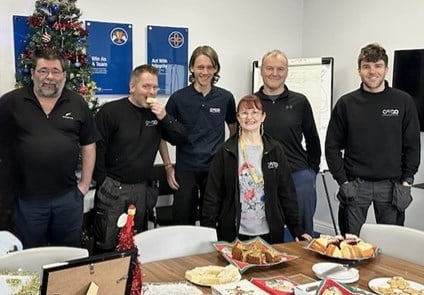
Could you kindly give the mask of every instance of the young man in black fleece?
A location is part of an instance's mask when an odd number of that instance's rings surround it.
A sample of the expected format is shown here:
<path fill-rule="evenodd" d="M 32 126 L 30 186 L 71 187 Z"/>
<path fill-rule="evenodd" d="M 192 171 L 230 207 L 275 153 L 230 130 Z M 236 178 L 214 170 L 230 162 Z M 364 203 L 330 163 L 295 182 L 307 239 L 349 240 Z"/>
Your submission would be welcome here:
<path fill-rule="evenodd" d="M 369 206 L 373 203 L 376 223 L 404 225 L 404 211 L 411 201 L 410 190 L 414 175 L 417 171 L 420 159 L 420 136 L 418 116 L 412 98 L 405 92 L 390 87 L 385 79 L 388 69 L 388 57 L 384 48 L 376 44 L 370 44 L 361 49 L 358 60 L 358 71 L 362 81 L 360 88 L 341 97 L 337 102 L 333 110 L 327 132 L 325 147 L 325 153 L 330 171 L 340 186 L 338 197 L 340 202 L 338 216 L 340 229 L 342 234 L 348 233 L 359 234 L 361 227 L 366 220 Z"/>

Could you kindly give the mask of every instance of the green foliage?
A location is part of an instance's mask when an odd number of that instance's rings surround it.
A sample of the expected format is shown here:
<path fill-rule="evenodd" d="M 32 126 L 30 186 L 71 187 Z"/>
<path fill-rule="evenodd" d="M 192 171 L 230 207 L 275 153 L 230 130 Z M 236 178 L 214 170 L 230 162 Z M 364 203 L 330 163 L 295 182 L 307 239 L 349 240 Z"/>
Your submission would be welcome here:
<path fill-rule="evenodd" d="M 27 44 L 25 49 L 21 54 L 19 58 L 18 71 L 16 74 L 16 87 L 20 87 L 25 86 L 31 83 L 31 60 L 34 50 L 40 47 L 54 47 L 61 50 L 66 60 L 66 66 L 67 80 L 66 87 L 83 95 L 93 110 L 97 105 L 97 99 L 94 98 L 96 89 L 96 83 L 91 80 L 92 68 L 87 56 L 87 39 L 88 33 L 83 24 L 79 19 L 82 13 L 76 6 L 76 0 L 36 0 L 34 13 L 28 17 L 28 23 L 30 32 L 25 41 Z"/>

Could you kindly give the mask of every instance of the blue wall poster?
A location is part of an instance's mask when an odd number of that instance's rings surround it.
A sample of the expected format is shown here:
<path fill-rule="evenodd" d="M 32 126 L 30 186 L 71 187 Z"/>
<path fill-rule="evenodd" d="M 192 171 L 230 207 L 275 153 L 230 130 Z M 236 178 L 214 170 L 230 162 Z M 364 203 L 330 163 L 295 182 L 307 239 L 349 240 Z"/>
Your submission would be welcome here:
<path fill-rule="evenodd" d="M 85 23 L 88 34 L 88 54 L 93 70 L 92 79 L 95 81 L 98 88 L 97 94 L 101 94 L 105 95 L 112 94 L 128 94 L 129 88 L 129 81 L 132 69 L 132 24 L 100 22 L 87 20 Z"/>
<path fill-rule="evenodd" d="M 166 27 L 148 25 L 147 28 L 147 40 L 148 46 L 147 57 L 148 63 L 158 68 L 159 70 L 159 89 L 158 94 L 165 95 L 171 94 L 177 90 L 188 85 L 188 28 Z"/>

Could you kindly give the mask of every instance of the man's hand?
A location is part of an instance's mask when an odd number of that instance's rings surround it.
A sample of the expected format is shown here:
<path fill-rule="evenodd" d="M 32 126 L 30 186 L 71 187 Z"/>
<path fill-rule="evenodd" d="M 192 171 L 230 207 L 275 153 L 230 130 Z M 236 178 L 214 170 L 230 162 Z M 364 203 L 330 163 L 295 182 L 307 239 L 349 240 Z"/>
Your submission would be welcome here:
<path fill-rule="evenodd" d="M 173 190 L 177 190 L 179 189 L 179 185 L 177 181 L 176 182 L 175 174 L 175 170 L 173 166 L 171 164 L 170 166 L 166 166 L 165 168 L 167 176 L 167 180 L 168 184 Z"/>
<path fill-rule="evenodd" d="M 308 240 L 312 240 L 312 238 L 309 234 L 305 233 L 300 236 L 300 237 L 305 240 L 310 241 Z M 297 237 L 296 236 L 295 241 L 298 242 L 300 241 L 299 237 Z"/>
<path fill-rule="evenodd" d="M 162 120 L 166 115 L 165 105 L 160 102 L 157 100 L 156 99 L 153 103 L 149 104 L 151 108 L 151 110 L 156 116 L 159 120 Z"/>
<path fill-rule="evenodd" d="M 86 195 L 89 190 L 90 184 L 85 184 L 81 182 L 79 182 L 77 186 L 78 188 L 84 196 Z"/>

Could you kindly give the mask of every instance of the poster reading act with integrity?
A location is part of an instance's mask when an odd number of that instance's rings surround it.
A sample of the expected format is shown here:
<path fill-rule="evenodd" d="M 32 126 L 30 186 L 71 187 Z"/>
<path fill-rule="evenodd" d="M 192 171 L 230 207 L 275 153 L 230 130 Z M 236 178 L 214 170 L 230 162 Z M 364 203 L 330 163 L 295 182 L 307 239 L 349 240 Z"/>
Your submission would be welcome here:
<path fill-rule="evenodd" d="M 188 28 L 166 27 L 148 25 L 147 29 L 148 49 L 148 63 L 158 68 L 159 68 L 159 89 L 158 94 L 167 95 L 171 94 L 177 90 L 188 85 Z"/>

